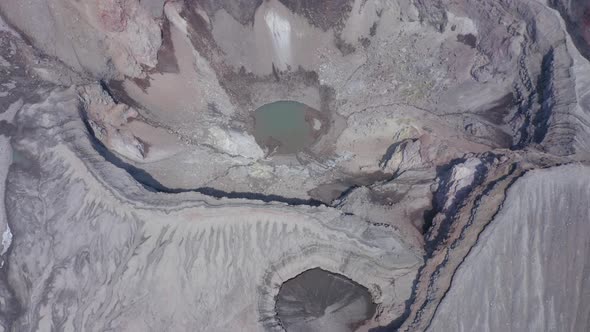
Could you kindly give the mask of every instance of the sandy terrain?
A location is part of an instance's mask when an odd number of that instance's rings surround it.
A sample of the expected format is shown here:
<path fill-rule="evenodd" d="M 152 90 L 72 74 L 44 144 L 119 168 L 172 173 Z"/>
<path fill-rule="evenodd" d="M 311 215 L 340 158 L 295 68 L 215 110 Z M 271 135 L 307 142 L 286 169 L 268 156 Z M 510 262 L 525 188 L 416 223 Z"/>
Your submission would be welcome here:
<path fill-rule="evenodd" d="M 86 0 L 0 1 L 0 117 L 0 331 L 14 331 L 584 331 L 588 330 L 588 251 L 590 131 L 590 18 L 585 1 L 491 0 L 323 0 Z M 313 128 L 311 140 L 292 153 L 274 153 L 254 138 L 256 109 L 278 101 L 294 101 L 308 106 L 304 119 Z"/>

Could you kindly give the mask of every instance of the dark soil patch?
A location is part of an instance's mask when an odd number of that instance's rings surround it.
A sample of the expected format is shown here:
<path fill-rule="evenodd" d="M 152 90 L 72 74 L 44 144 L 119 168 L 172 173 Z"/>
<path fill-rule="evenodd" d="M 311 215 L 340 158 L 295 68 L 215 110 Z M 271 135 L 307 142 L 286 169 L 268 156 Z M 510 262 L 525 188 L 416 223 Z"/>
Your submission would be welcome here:
<path fill-rule="evenodd" d="M 472 48 L 476 48 L 477 42 L 477 38 L 472 34 L 458 34 L 457 37 L 457 41 L 469 46 Z"/>

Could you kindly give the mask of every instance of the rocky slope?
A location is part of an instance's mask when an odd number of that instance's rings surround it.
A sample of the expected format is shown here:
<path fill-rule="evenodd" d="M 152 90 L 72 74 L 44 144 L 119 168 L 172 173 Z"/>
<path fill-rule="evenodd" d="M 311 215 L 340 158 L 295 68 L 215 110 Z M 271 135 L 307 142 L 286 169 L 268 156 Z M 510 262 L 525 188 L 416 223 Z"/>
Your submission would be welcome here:
<path fill-rule="evenodd" d="M 505 331 L 540 330 L 583 331 L 587 328 L 590 307 L 588 303 L 589 263 L 587 258 L 590 245 L 586 236 L 588 229 L 590 186 L 588 182 L 589 168 L 578 165 L 571 165 L 542 170 L 533 170 L 514 183 L 508 191 L 503 206 L 480 236 L 453 277 L 453 285 L 445 295 L 428 327 L 427 331 L 472 331 L 476 330 Z"/>
<path fill-rule="evenodd" d="M 281 0 L 124 0 L 47 0 L 31 2 L 0 1 L 0 158 L 0 230 L 2 237 L 0 276 L 0 325 L 3 331 L 230 331 L 474 331 L 587 331 L 588 242 L 583 236 L 589 221 L 590 99 L 589 24 L 584 1 L 490 0 L 477 1 Z M 292 154 L 276 153 L 254 140 L 254 112 L 259 106 L 282 100 L 302 102 L 310 109 L 305 119 L 318 130 L 311 146 Z"/>
<path fill-rule="evenodd" d="M 5 299 L 11 304 L 3 313 L 3 325 L 14 330 L 96 330 L 107 328 L 118 330 L 189 330 L 196 326 L 206 331 L 224 331 L 239 326 L 248 331 L 281 329 L 276 317 L 274 298 L 283 282 L 304 271 L 318 266 L 350 277 L 366 286 L 382 312 L 382 323 L 403 312 L 403 300 L 409 296 L 411 282 L 422 260 L 420 255 L 408 248 L 395 232 L 383 225 L 373 225 L 329 207 L 291 206 L 279 203 L 269 204 L 254 200 L 220 200 L 196 193 L 171 195 L 151 192 L 139 185 L 125 172 L 103 159 L 92 146 L 85 127 L 77 112 L 79 101 L 75 90 L 56 89 L 47 95 L 43 103 L 24 106 L 15 118 L 16 133 L 11 137 L 14 159 L 7 176 L 5 205 L 13 239 L 5 270 L 4 287 L 10 291 Z"/>

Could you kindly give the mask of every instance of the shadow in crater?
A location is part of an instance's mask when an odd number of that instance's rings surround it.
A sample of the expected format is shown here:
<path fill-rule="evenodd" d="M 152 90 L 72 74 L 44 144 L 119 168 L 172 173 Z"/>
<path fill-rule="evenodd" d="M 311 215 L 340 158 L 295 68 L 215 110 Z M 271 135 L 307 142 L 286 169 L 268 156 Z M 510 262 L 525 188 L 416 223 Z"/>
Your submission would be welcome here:
<path fill-rule="evenodd" d="M 280 288 L 276 300 L 275 309 L 281 325 L 286 331 L 336 331 L 341 332 L 354 331 L 367 320 L 372 318 L 375 314 L 377 306 L 373 301 L 369 290 L 365 287 L 342 275 L 317 268 L 305 271 L 291 279 L 284 282 Z"/>

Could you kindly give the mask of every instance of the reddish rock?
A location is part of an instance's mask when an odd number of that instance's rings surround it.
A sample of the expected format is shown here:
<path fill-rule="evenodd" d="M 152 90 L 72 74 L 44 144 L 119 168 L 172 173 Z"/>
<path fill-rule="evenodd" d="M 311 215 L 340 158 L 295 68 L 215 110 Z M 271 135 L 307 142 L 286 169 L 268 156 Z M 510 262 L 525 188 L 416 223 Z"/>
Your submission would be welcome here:
<path fill-rule="evenodd" d="M 99 18 L 101 24 L 104 29 L 110 32 L 120 32 L 124 31 L 127 25 L 127 20 L 128 16 L 125 10 L 125 0 L 98 0 Z"/>

